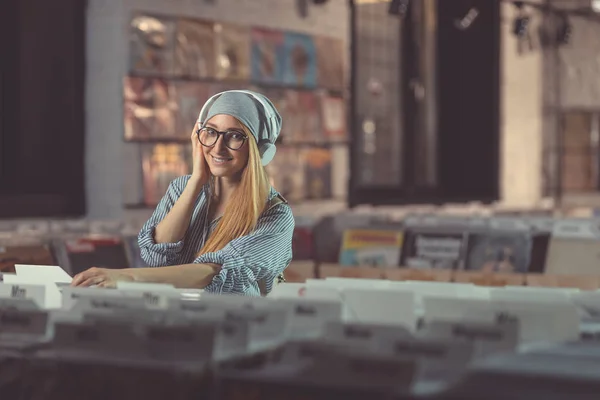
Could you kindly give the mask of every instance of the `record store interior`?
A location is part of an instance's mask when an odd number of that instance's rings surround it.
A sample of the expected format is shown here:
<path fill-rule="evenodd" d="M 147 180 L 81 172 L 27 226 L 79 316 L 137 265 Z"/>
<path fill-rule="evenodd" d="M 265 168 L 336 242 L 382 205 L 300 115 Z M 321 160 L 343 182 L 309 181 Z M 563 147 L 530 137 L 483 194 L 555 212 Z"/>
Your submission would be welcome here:
<path fill-rule="evenodd" d="M 595 400 L 600 399 L 600 0 L 0 0 L 0 399 L 291 400 Z"/>

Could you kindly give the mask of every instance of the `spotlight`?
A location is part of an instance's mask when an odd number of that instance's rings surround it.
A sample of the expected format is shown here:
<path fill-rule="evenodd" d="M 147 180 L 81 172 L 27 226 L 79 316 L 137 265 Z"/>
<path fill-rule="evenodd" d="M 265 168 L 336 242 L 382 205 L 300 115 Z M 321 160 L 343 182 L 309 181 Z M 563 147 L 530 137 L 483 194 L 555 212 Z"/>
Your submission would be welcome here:
<path fill-rule="evenodd" d="M 463 18 L 455 21 L 455 26 L 460 30 L 466 30 L 471 27 L 471 26 L 475 21 L 477 18 L 479 14 L 479 10 L 475 8 L 471 8 Z"/>
<path fill-rule="evenodd" d="M 410 2 L 410 0 L 392 0 L 389 7 L 389 14 L 398 16 L 403 17 L 407 14 Z"/>

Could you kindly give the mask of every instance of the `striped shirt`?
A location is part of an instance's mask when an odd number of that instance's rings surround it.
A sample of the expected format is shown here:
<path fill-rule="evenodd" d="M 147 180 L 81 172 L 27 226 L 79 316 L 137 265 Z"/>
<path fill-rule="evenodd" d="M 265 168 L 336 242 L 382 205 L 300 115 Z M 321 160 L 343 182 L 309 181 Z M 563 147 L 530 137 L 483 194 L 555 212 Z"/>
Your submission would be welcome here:
<path fill-rule="evenodd" d="M 215 276 L 204 291 L 216 293 L 225 293 L 260 296 L 258 281 L 264 280 L 267 293 L 271 291 L 274 279 L 285 270 L 292 258 L 292 239 L 295 223 L 291 208 L 285 203 L 278 204 L 264 211 L 259 218 L 256 228 L 252 233 L 232 240 L 221 250 L 195 257 L 215 227 L 218 220 L 208 221 L 209 186 L 205 185 L 196 201 L 189 227 L 183 239 L 175 243 L 156 243 L 154 239 L 155 228 L 169 212 L 185 188 L 190 175 L 177 178 L 171 182 L 165 195 L 161 200 L 153 214 L 140 231 L 138 239 L 142 259 L 151 267 L 169 266 L 196 263 L 214 263 L 222 266 L 220 273 Z M 277 192 L 271 187 L 269 200 L 277 196 Z"/>

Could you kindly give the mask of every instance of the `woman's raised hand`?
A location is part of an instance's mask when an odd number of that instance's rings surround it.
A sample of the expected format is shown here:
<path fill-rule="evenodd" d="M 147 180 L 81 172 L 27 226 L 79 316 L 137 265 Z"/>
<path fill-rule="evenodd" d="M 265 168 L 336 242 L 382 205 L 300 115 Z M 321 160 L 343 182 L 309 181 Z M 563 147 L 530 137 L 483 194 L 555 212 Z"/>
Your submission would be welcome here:
<path fill-rule="evenodd" d="M 203 147 L 198 138 L 196 126 L 193 131 L 191 136 L 193 161 L 193 167 L 191 179 L 201 186 L 207 183 L 210 176 L 210 170 L 206 161 L 203 151 Z"/>

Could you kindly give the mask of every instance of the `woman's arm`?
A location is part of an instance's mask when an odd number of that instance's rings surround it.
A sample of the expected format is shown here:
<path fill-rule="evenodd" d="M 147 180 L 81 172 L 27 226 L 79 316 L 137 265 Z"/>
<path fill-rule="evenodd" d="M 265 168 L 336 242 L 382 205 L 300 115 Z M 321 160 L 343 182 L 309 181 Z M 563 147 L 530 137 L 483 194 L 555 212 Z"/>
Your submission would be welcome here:
<path fill-rule="evenodd" d="M 132 268 L 115 270 L 100 268 L 91 268 L 75 276 L 72 282 L 71 286 L 81 286 L 85 287 L 94 285 L 102 287 L 115 287 L 118 281 L 124 281 L 150 283 L 169 284 L 177 288 L 196 288 L 201 289 L 209 285 L 214 277 L 220 270 L 222 266 L 215 264 L 186 264 L 184 265 L 169 266 L 158 268 Z"/>
<path fill-rule="evenodd" d="M 194 208 L 195 202 L 202 190 L 203 185 L 200 180 L 192 176 L 188 179 L 183 191 L 170 209 L 154 230 L 154 239 L 155 243 L 175 243 L 182 240 L 189 226 Z"/>
<path fill-rule="evenodd" d="M 170 284 L 177 288 L 196 288 L 201 289 L 210 284 L 213 278 L 220 270 L 221 266 L 214 264 L 183 264 L 185 265 L 170 266 L 158 268 L 148 268 L 126 269 L 134 282 Z"/>
<path fill-rule="evenodd" d="M 181 264 L 179 255 L 183 249 L 185 232 L 188 228 L 192 217 L 195 200 L 202 189 L 197 187 L 197 183 L 189 176 L 183 176 L 171 181 L 166 193 L 161 200 L 152 215 L 142 228 L 138 236 L 138 242 L 142 259 L 149 267 L 157 267 Z M 177 220 L 181 221 L 181 225 L 174 234 L 168 232 L 169 226 L 177 225 Z"/>

